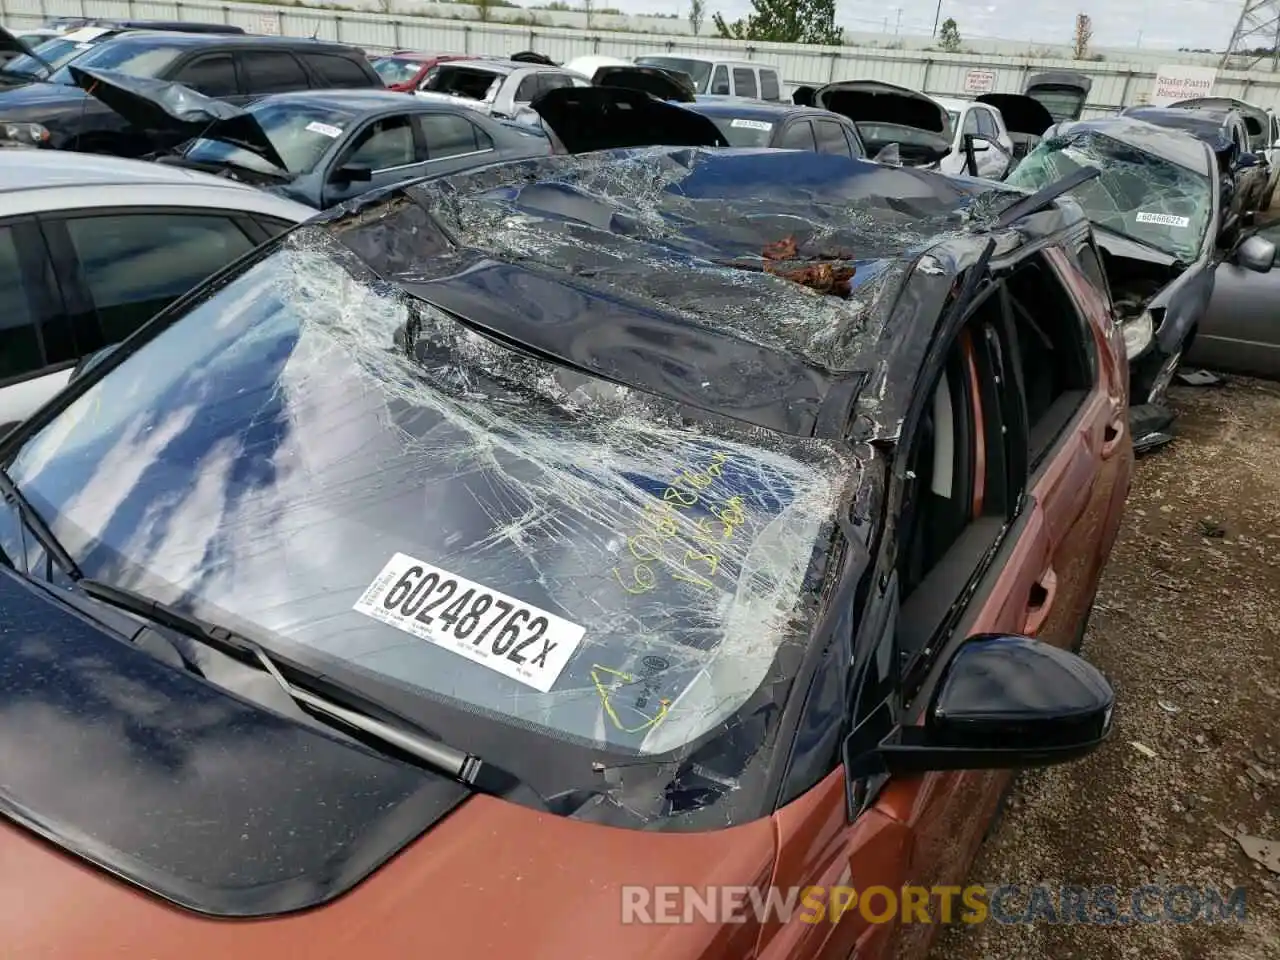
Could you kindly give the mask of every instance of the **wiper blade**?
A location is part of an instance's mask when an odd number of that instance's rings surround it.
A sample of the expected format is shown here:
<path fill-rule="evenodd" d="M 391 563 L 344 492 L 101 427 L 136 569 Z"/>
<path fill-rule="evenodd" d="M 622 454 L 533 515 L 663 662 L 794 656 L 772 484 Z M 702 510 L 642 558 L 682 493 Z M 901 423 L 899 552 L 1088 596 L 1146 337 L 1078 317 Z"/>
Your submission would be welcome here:
<path fill-rule="evenodd" d="M 479 792 L 505 797 L 518 793 L 530 796 L 544 809 L 549 809 L 544 799 L 512 774 L 479 758 L 417 732 L 409 721 L 397 717 L 398 723 L 384 722 L 355 707 L 304 689 L 286 678 L 279 664 L 256 642 L 219 625 L 181 611 L 138 592 L 90 578 L 81 578 L 76 585 L 92 598 L 127 611 L 231 654 L 239 659 L 249 656 L 274 679 L 293 701 L 315 713 L 382 741 L 415 758 L 431 768 Z M 293 665 L 284 667 L 290 673 L 308 673 Z M 340 686 L 326 676 L 323 683 L 341 691 Z M 358 693 L 348 692 L 351 701 L 362 699 Z"/>
<path fill-rule="evenodd" d="M 41 515 L 35 509 L 17 487 L 5 470 L 0 469 L 0 496 L 14 504 L 24 524 L 28 528 L 49 557 L 61 567 L 73 580 L 80 580 L 83 576 L 76 563 L 69 553 L 57 539 Z"/>

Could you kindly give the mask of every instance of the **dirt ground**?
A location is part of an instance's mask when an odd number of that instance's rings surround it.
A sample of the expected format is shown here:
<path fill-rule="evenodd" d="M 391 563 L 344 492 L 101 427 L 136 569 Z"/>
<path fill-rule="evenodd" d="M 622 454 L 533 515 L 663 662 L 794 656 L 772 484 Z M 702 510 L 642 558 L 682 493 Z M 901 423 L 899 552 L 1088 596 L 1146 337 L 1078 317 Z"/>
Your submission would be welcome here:
<path fill-rule="evenodd" d="M 1114 926 L 1051 923 L 951 925 L 939 937 L 930 960 L 1275 960 L 1280 957 L 1280 877 L 1248 857 L 1225 829 L 1280 842 L 1280 495 L 1280 384 L 1233 378 L 1222 388 L 1175 388 L 1174 402 L 1181 415 L 1176 443 L 1139 460 L 1123 529 L 1102 583 L 1083 653 L 1109 676 L 1117 692 L 1116 731 L 1105 748 L 1076 764 L 1027 773 L 1020 779 L 1004 819 L 983 848 L 971 874 L 970 883 L 1113 884 L 1123 889 L 1149 884 L 1246 887 L 1247 919 L 1242 923 L 1161 923 Z"/>

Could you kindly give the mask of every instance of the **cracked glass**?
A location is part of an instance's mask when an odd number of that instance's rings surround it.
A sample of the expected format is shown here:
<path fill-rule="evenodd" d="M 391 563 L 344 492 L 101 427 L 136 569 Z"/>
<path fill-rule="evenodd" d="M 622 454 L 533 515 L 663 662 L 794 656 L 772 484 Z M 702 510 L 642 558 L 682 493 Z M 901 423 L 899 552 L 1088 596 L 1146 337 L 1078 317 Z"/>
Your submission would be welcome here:
<path fill-rule="evenodd" d="M 1213 182 L 1207 176 L 1121 141 L 1090 130 L 1041 140 L 1006 179 L 1006 184 L 1036 191 L 1087 166 L 1098 168 L 1101 174 L 1070 192 L 1094 224 L 1155 248 L 1188 263 L 1198 259 L 1211 218 Z"/>
<path fill-rule="evenodd" d="M 139 348 L 24 445 L 9 471 L 89 576 L 138 590 L 244 632 L 270 649 L 305 660 L 309 650 L 403 687 L 562 737 L 650 753 L 672 751 L 727 722 L 763 683 L 785 645 L 807 643 L 811 563 L 831 534 L 835 508 L 861 467 L 835 444 L 691 422 L 667 401 L 582 375 L 499 345 L 359 270 L 359 261 L 321 229 L 305 229 Z M 452 617 L 481 621 L 440 641 L 412 618 L 450 577 L 456 587 L 435 610 L 438 629 L 455 599 L 474 591 Z M 526 611 L 522 623 L 509 618 L 478 639 L 504 603 Z M 523 666 L 499 655 L 528 640 Z"/>

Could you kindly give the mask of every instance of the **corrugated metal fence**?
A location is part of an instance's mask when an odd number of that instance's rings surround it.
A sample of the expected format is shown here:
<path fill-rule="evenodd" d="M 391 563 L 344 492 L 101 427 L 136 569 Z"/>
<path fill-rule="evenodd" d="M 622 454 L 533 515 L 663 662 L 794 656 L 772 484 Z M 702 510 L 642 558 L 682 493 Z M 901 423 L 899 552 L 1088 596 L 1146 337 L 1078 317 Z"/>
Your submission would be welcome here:
<path fill-rule="evenodd" d="M 32 26 L 52 16 L 88 16 L 145 19 L 180 19 L 234 23 L 254 32 L 327 38 L 357 45 L 371 51 L 396 49 L 500 55 L 533 48 L 561 62 L 586 54 L 634 57 L 649 54 L 718 54 L 776 63 L 787 85 L 818 84 L 840 79 L 878 79 L 941 96 L 964 95 L 967 75 L 974 69 L 994 72 L 994 92 L 1021 92 L 1027 76 L 1049 69 L 1075 70 L 1094 78 L 1086 115 L 1110 112 L 1142 101 L 1152 89 L 1155 73 L 1150 63 L 1063 61 L 978 54 L 949 54 L 927 51 L 741 42 L 677 35 L 637 34 L 510 25 L 266 4 L 240 4 L 187 0 L 180 3 L 149 0 L 0 0 L 0 14 L 9 27 Z M 1220 72 L 1214 95 L 1238 97 L 1261 105 L 1280 107 L 1280 75 L 1267 72 Z"/>

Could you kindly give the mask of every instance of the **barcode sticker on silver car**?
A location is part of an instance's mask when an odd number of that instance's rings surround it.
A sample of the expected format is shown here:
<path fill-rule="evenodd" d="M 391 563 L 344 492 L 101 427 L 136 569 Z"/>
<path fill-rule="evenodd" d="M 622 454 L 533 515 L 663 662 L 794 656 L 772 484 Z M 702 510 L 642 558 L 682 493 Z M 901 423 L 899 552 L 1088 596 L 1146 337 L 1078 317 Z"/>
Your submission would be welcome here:
<path fill-rule="evenodd" d="M 772 124 L 768 122 L 740 118 L 736 118 L 731 121 L 730 126 L 734 128 L 743 128 L 761 131 L 768 131 L 772 129 Z"/>
<path fill-rule="evenodd" d="M 583 639 L 585 628 L 527 603 L 407 555 L 396 553 L 352 608 L 387 625 L 444 648 L 544 693 L 549 692 Z"/>

